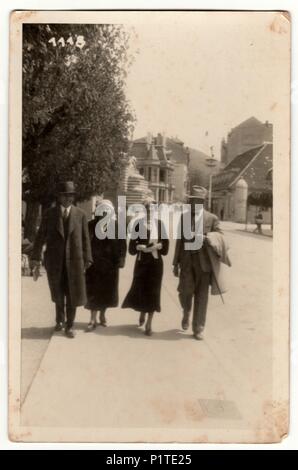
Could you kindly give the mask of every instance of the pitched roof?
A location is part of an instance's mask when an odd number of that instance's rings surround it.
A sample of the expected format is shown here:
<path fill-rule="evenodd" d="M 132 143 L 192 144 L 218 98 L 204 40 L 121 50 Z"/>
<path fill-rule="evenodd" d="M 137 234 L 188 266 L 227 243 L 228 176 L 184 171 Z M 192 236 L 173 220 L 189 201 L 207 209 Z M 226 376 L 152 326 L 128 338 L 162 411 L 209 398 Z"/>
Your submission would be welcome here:
<path fill-rule="evenodd" d="M 188 163 L 188 154 L 189 156 L 188 149 L 184 146 L 183 142 L 176 138 L 175 139 L 171 138 L 167 138 L 166 141 L 166 148 L 170 150 L 171 151 L 170 156 L 171 160 L 177 163 L 183 163 L 187 165 Z"/>
<path fill-rule="evenodd" d="M 170 160 L 177 163 L 183 163 L 187 164 L 188 158 L 188 152 L 182 141 L 176 138 L 166 138 L 166 148 L 156 144 L 153 136 L 152 143 L 149 150 L 146 137 L 142 137 L 134 140 L 131 146 L 130 153 L 134 155 L 136 158 L 143 159 L 151 158 L 155 159 L 157 158 L 162 161 Z"/>
<path fill-rule="evenodd" d="M 259 120 L 253 116 L 249 118 L 242 122 L 238 125 L 232 129 L 244 128 L 242 127 L 248 127 L 256 125 L 263 125 L 263 123 Z"/>
<path fill-rule="evenodd" d="M 146 143 L 146 137 L 142 137 L 140 138 L 136 139 L 132 142 L 135 143 Z"/>
<path fill-rule="evenodd" d="M 244 169 L 247 165 L 255 156 L 263 146 L 264 145 L 260 145 L 260 146 L 255 147 L 237 156 L 224 168 L 224 172 L 232 169 L 236 169 L 240 171 Z"/>
<path fill-rule="evenodd" d="M 149 151 L 147 148 L 146 142 L 141 140 L 142 139 L 138 139 L 138 141 L 134 141 L 130 149 L 130 154 L 134 156 L 138 159 L 144 159 L 149 158 Z"/>
<path fill-rule="evenodd" d="M 271 146 L 272 148 L 272 143 L 265 143 L 265 144 L 255 147 L 235 157 L 223 170 L 213 177 L 213 186 L 215 190 L 227 188 L 236 182 L 240 176 L 251 164 L 266 147 Z"/>

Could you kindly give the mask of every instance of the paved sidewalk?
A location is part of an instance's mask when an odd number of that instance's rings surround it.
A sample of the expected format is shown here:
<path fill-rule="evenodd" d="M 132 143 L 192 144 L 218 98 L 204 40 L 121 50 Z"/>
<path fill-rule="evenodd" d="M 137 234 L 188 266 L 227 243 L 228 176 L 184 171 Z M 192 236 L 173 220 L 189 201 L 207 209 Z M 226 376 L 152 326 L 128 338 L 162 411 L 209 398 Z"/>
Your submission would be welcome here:
<path fill-rule="evenodd" d="M 225 296 L 225 306 L 218 296 L 210 296 L 207 326 L 205 340 L 201 342 L 193 340 L 190 331 L 184 332 L 180 329 L 181 313 L 176 291 L 177 283 L 171 272 L 172 252 L 165 260 L 165 270 L 162 295 L 162 313 L 155 314 L 153 326 L 154 335 L 148 338 L 138 326 L 138 312 L 116 308 L 108 311 L 108 328 L 98 327 L 94 333 L 84 333 L 90 313 L 81 307 L 77 312 L 77 337 L 70 341 L 61 333 L 53 334 L 30 388 L 22 408 L 22 426 L 94 427 L 127 427 L 206 428 L 257 429 L 263 426 L 264 408 L 271 391 L 271 259 L 272 241 L 264 238 L 247 237 L 244 247 L 242 234 L 227 230 L 234 267 L 228 271 L 229 291 Z M 124 297 L 130 284 L 134 259 L 128 256 L 127 264 L 120 277 L 120 300 Z M 43 304 L 51 316 L 54 307 L 46 297 Z M 269 260 L 265 267 L 259 261 L 260 250 Z M 32 293 L 32 302 L 38 296 L 38 292 Z"/>
<path fill-rule="evenodd" d="M 226 221 L 228 222 L 221 222 L 221 224 L 224 228 L 225 231 L 229 231 L 242 232 L 246 233 L 247 235 L 251 234 L 257 237 L 261 237 L 263 236 L 272 238 L 273 236 L 273 231 L 270 224 L 263 224 L 262 227 L 262 234 L 255 232 L 256 226 L 256 224 L 247 224 L 231 222 Z"/>

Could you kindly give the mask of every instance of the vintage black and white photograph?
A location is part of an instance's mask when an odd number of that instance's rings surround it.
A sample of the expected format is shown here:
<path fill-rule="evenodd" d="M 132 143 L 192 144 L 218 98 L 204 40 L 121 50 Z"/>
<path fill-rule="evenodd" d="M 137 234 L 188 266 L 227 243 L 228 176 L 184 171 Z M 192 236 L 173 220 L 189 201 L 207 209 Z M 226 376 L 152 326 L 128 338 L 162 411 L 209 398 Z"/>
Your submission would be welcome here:
<path fill-rule="evenodd" d="M 109 12 L 26 12 L 11 14 L 10 169 L 10 438 L 15 441 L 134 442 L 279 442 L 288 434 L 289 234 L 290 82 L 290 17 L 284 12 L 169 11 Z"/>

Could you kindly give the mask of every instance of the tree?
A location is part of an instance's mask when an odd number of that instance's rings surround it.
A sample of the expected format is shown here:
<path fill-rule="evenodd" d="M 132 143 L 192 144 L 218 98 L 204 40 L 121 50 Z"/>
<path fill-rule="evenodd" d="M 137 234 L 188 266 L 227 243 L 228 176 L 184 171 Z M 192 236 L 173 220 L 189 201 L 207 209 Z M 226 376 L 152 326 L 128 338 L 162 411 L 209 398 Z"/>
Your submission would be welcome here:
<path fill-rule="evenodd" d="M 126 74 L 131 61 L 128 51 L 129 35 L 121 25 L 39 24 L 24 24 L 23 31 L 23 171 L 27 174 L 23 181 L 23 196 L 25 200 L 34 204 L 39 203 L 46 207 L 53 201 L 57 184 L 61 180 L 73 180 L 76 184 L 80 200 L 88 199 L 91 195 L 101 193 L 119 178 L 123 154 L 127 149 L 133 128 L 134 118 L 124 92 Z"/>
<path fill-rule="evenodd" d="M 257 191 L 250 193 L 247 199 L 247 214 L 248 212 L 248 208 L 250 205 L 254 205 L 254 206 L 268 209 L 269 207 L 271 210 L 271 230 L 273 227 L 273 193 L 271 188 L 271 191 L 268 187 L 268 190 L 262 191 Z M 269 187 L 271 183 L 269 180 Z"/>
<path fill-rule="evenodd" d="M 267 190 L 269 191 L 254 192 L 250 193 L 247 200 L 247 205 L 254 205 L 260 207 L 268 208 L 272 208 L 273 202 L 273 200 L 272 191 Z"/>

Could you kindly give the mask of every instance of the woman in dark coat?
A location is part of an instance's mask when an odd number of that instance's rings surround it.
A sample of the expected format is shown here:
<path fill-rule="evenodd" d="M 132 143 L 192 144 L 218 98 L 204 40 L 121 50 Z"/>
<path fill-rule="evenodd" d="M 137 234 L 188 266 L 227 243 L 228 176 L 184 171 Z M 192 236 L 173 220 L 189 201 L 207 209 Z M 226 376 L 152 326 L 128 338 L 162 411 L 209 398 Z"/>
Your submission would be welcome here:
<path fill-rule="evenodd" d="M 87 328 L 87 332 L 95 330 L 97 322 L 97 312 L 100 311 L 100 325 L 107 326 L 105 314 L 107 308 L 117 306 L 119 301 L 118 287 L 119 283 L 119 269 L 124 267 L 126 252 L 126 240 L 118 239 L 117 234 L 117 223 L 112 219 L 110 223 L 115 223 L 116 227 L 115 233 L 116 237 L 113 239 L 110 238 L 100 239 L 96 236 L 95 230 L 97 223 L 101 221 L 103 217 L 107 214 L 103 212 L 103 216 L 95 215 L 95 219 L 90 221 L 88 225 L 91 244 L 91 248 L 93 257 L 93 264 L 86 272 L 87 303 L 85 308 L 91 310 L 91 314 L 90 321 Z M 111 205 L 112 211 L 114 209 L 110 201 L 104 200 L 103 203 Z"/>
<path fill-rule="evenodd" d="M 150 204 L 148 201 L 145 206 L 147 210 L 147 217 L 144 217 L 136 222 L 135 231 L 140 234 L 145 233 L 146 239 L 139 236 L 135 239 L 131 239 L 129 245 L 129 253 L 132 255 L 137 255 L 134 270 L 132 285 L 122 305 L 122 308 L 130 308 L 140 312 L 139 325 L 142 326 L 145 322 L 147 312 L 148 316 L 145 328 L 145 334 L 151 337 L 152 331 L 152 319 L 155 311 L 161 312 L 160 300 L 160 296 L 163 273 L 163 262 L 162 257 L 168 253 L 169 243 L 163 224 L 160 220 L 156 221 L 157 225 L 156 233 L 154 236 L 153 227 L 154 222 L 150 221 L 149 212 Z"/>

